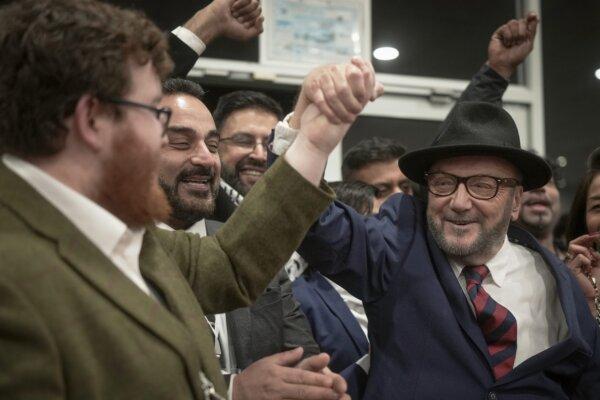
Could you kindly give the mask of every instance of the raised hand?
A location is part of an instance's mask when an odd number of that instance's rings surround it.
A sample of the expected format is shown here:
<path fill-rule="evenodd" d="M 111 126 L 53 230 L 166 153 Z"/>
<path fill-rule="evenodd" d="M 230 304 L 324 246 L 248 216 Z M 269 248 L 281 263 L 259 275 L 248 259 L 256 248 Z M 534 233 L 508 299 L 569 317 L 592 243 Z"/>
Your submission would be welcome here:
<path fill-rule="evenodd" d="M 284 157 L 292 167 L 313 184 L 318 185 L 325 167 L 328 156 L 342 139 L 347 132 L 351 124 L 369 101 L 375 99 L 383 93 L 383 86 L 376 82 L 374 70 L 369 63 L 359 58 L 355 58 L 350 63 L 332 66 L 321 67 L 309 74 L 304 83 L 299 100 L 295 109 L 290 125 L 295 128 L 300 127 L 299 133 Z"/>
<path fill-rule="evenodd" d="M 329 356 L 322 354 L 308 358 L 301 362 L 302 348 L 298 348 L 293 350 L 276 354 L 262 359 L 252 364 L 233 379 L 233 400 L 278 400 L 283 399 L 330 400 L 349 399 L 345 394 L 345 382 L 339 375 L 322 373 L 329 361 Z M 344 393 L 339 393 L 342 388 Z"/>
<path fill-rule="evenodd" d="M 352 63 L 330 66 L 320 70 L 318 75 L 314 79 L 311 89 L 306 95 L 310 103 L 302 115 L 300 121 L 301 129 L 298 137 L 303 136 L 319 150 L 329 154 L 341 140 L 349 128 L 368 102 L 379 94 L 374 73 L 364 61 L 357 59 Z"/>
<path fill-rule="evenodd" d="M 516 20 L 512 20 L 501 26 L 493 33 L 488 48 L 488 65 L 506 79 L 509 80 L 519 66 L 532 51 L 535 37 L 539 20 L 538 16 L 531 11 L 526 18 Z"/>
<path fill-rule="evenodd" d="M 594 243 L 600 241 L 600 233 L 582 235 L 572 240 L 569 244 L 565 262 L 579 283 L 587 300 L 593 315 L 597 314 L 594 302 L 596 296 L 596 292 L 592 283 L 592 277 L 596 280 L 598 286 L 600 286 L 600 253 L 594 249 Z"/>
<path fill-rule="evenodd" d="M 263 25 L 264 19 L 259 0 L 213 0 L 209 5 L 200 10 L 189 20 L 183 26 L 195 33 L 205 44 L 208 44 L 218 37 L 226 37 L 233 40 L 244 41 L 248 40 L 257 36 L 263 32 Z"/>
<path fill-rule="evenodd" d="M 300 120 L 309 104 L 315 104 L 320 112 L 326 116 L 331 123 L 338 124 L 343 122 L 350 123 L 354 121 L 355 116 L 354 112 L 360 113 L 368 101 L 373 101 L 383 93 L 383 86 L 375 80 L 375 72 L 371 63 L 355 56 L 349 64 L 329 65 L 316 68 L 305 78 L 293 115 L 290 121 L 290 126 L 296 129 L 300 128 Z M 362 73 L 362 81 L 358 79 L 357 72 Z M 348 83 L 350 79 L 354 80 L 352 86 Z"/>

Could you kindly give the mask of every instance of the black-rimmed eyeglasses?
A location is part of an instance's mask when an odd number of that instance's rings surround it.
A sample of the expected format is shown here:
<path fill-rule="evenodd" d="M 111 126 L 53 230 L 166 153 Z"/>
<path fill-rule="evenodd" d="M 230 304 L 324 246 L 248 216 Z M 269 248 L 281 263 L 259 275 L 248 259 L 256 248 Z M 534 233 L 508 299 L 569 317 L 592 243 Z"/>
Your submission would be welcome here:
<path fill-rule="evenodd" d="M 499 190 L 500 185 L 511 187 L 515 187 L 521 184 L 518 180 L 511 178 L 500 178 L 484 175 L 478 175 L 465 177 L 461 177 L 446 173 L 436 172 L 431 173 L 426 173 L 425 176 L 429 192 L 437 196 L 448 196 L 454 193 L 457 189 L 460 183 L 464 183 L 466 189 L 470 196 L 482 200 L 488 200 L 496 196 Z"/>
<path fill-rule="evenodd" d="M 117 105 L 124 106 L 136 107 L 140 108 L 145 109 L 153 113 L 156 119 L 162 124 L 163 128 L 161 135 L 164 136 L 170 120 L 172 114 L 172 110 L 167 107 L 158 108 L 147 104 L 140 103 L 118 98 L 106 97 L 103 96 L 99 98 L 101 101 Z"/>

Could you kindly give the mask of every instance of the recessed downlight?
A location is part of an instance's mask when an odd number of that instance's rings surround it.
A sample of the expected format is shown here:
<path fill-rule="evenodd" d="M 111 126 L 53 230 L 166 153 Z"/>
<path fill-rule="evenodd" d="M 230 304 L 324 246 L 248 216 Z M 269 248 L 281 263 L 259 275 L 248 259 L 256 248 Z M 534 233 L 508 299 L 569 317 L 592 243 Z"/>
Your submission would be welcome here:
<path fill-rule="evenodd" d="M 381 61 L 390 61 L 395 59 L 399 57 L 399 52 L 396 48 L 390 47 L 381 47 L 374 50 L 373 53 L 374 58 Z"/>

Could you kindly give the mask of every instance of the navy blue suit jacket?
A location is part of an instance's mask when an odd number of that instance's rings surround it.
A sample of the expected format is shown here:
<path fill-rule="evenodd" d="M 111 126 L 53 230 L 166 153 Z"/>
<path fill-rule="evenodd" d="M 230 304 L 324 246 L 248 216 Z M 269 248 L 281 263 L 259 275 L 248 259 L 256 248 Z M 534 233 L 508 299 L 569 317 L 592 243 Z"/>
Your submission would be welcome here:
<path fill-rule="evenodd" d="M 511 227 L 508 234 L 509 239 L 540 253 L 554 276 L 569 330 L 567 339 L 525 361 L 498 382 L 494 380 L 484 337 L 469 307 L 468 302 L 445 256 L 427 231 L 423 204 L 413 197 L 399 194 L 389 199 L 377 216 L 366 218 L 337 201 L 324 213 L 310 231 L 300 249 L 300 253 L 312 267 L 320 270 L 364 302 L 369 322 L 369 336 L 371 348 L 371 366 L 364 399 L 390 399 L 497 399 L 501 400 L 578 399 L 600 399 L 600 329 L 592 317 L 579 286 L 565 266 L 522 229 Z"/>
<path fill-rule="evenodd" d="M 368 352 L 369 345 L 366 337 L 359 324 L 339 294 L 332 286 L 319 272 L 308 269 L 303 275 L 295 280 L 292 285 L 293 294 L 307 318 L 311 326 L 313 335 L 321 350 L 329 354 L 331 358 L 329 368 L 337 374 Z"/>

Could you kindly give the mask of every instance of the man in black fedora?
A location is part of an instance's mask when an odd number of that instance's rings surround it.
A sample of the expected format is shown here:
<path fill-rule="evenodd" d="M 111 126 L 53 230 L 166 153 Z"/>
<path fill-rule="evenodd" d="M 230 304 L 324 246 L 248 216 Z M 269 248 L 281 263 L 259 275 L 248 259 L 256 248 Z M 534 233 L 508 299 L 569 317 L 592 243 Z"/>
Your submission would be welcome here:
<path fill-rule="evenodd" d="M 377 216 L 366 218 L 341 203 L 331 205 L 309 232 L 299 251 L 306 261 L 363 301 L 369 320 L 371 363 L 364 399 L 600 399 L 600 329 L 591 316 L 578 284 L 559 260 L 524 230 L 511 224 L 518 216 L 523 192 L 543 186 L 551 178 L 551 169 L 541 157 L 521 149 L 517 127 L 508 113 L 498 105 L 480 102 L 463 102 L 457 104 L 448 116 L 439 134 L 430 147 L 410 152 L 400 158 L 399 165 L 405 176 L 427 188 L 425 203 L 412 196 L 395 196 L 385 203 Z"/>

